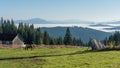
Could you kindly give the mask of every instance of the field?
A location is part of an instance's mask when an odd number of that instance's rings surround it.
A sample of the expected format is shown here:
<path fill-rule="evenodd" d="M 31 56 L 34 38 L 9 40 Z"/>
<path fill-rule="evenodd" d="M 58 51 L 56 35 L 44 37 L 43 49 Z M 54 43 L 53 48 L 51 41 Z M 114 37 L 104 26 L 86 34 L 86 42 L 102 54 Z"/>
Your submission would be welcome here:
<path fill-rule="evenodd" d="M 0 51 L 0 68 L 119 68 L 120 66 L 120 51 L 105 51 L 93 52 L 89 50 L 86 49 L 88 48 L 37 48 L 33 50 L 14 49 L 9 48 L 5 49 L 6 48 L 1 48 Z"/>

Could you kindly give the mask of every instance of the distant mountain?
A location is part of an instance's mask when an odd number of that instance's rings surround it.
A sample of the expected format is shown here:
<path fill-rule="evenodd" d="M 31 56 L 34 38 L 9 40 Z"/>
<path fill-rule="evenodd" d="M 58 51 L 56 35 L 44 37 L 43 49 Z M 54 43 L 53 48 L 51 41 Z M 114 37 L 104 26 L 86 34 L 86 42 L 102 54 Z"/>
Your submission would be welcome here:
<path fill-rule="evenodd" d="M 97 27 L 110 27 L 112 25 L 102 24 L 93 24 L 88 26 Z"/>
<path fill-rule="evenodd" d="M 120 21 L 114 21 L 110 22 L 100 22 L 98 23 L 110 24 L 120 24 Z"/>
<path fill-rule="evenodd" d="M 77 20 L 66 20 L 62 21 L 52 21 L 52 23 L 57 24 L 94 24 L 94 22 L 85 21 Z"/>
<path fill-rule="evenodd" d="M 32 18 L 34 19 L 24 20 L 16 20 L 15 23 L 20 23 L 20 22 L 24 23 L 37 24 L 46 24 L 50 23 L 50 22 L 43 19 L 37 18 Z"/>
<path fill-rule="evenodd" d="M 81 38 L 84 42 L 88 42 L 89 40 L 89 38 L 94 38 L 99 40 L 103 40 L 104 38 L 109 36 L 113 33 L 109 33 L 96 30 L 88 28 L 76 27 L 70 27 L 70 29 L 72 36 L 78 39 Z M 48 31 L 49 35 L 52 37 L 64 37 L 66 30 L 67 27 L 55 27 L 49 28 L 45 27 L 40 29 L 43 31 Z"/>
<path fill-rule="evenodd" d="M 114 22 L 109 22 L 109 24 L 120 24 L 120 21 L 116 21 Z"/>
<path fill-rule="evenodd" d="M 104 29 L 109 30 L 120 30 L 120 26 L 113 26 L 115 27 L 108 28 L 104 28 Z"/>
<path fill-rule="evenodd" d="M 83 21 L 77 20 L 71 20 L 57 21 L 49 21 L 39 18 L 31 18 L 33 19 L 23 20 L 16 20 L 15 23 L 20 23 L 20 22 L 34 24 L 93 24 L 94 22 Z"/>

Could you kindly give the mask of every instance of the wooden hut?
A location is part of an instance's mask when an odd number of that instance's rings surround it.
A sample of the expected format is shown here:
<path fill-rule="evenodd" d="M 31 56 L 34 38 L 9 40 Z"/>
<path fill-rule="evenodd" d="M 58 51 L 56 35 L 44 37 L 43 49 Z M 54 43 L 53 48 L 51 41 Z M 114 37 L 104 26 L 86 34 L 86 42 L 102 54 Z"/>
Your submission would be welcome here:
<path fill-rule="evenodd" d="M 18 34 L 0 34 L 0 44 L 3 45 L 15 47 L 21 47 L 25 46 L 24 43 Z"/>

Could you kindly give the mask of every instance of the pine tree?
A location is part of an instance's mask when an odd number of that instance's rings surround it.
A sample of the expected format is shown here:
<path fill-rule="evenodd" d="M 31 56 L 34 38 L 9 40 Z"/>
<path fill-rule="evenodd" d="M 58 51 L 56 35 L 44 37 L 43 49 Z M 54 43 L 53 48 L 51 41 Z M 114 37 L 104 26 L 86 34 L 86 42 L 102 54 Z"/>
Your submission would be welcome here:
<path fill-rule="evenodd" d="M 11 32 L 12 34 L 16 34 L 17 32 L 17 28 L 14 23 L 13 19 L 12 18 L 11 23 L 10 27 L 11 25 L 10 29 L 11 27 Z"/>
<path fill-rule="evenodd" d="M 43 44 L 48 45 L 50 44 L 50 40 L 49 35 L 46 30 L 45 32 L 44 30 L 43 42 Z"/>
<path fill-rule="evenodd" d="M 59 45 L 63 45 L 64 44 L 63 41 L 62 37 L 60 37 L 56 39 L 56 40 L 57 43 L 55 44 Z"/>
<path fill-rule="evenodd" d="M 4 23 L 3 17 L 1 17 L 1 22 L 0 23 Z"/>
<path fill-rule="evenodd" d="M 117 31 L 116 31 L 113 37 L 114 37 L 115 45 L 119 45 L 120 43 L 120 33 Z"/>
<path fill-rule="evenodd" d="M 23 37 L 24 33 L 24 27 L 23 23 L 19 23 L 17 32 L 23 39 L 24 35 Z"/>
<path fill-rule="evenodd" d="M 77 42 L 77 46 L 84 46 L 84 44 L 81 39 L 78 39 Z"/>
<path fill-rule="evenodd" d="M 0 23 L 0 33 L 2 33 L 2 27 Z"/>
<path fill-rule="evenodd" d="M 0 25 L 0 33 L 2 33 L 3 32 L 2 28 L 3 18 L 1 16 Z"/>
<path fill-rule="evenodd" d="M 55 43 L 55 39 L 54 38 L 50 38 L 50 43 L 48 44 L 53 45 L 57 44 Z"/>
<path fill-rule="evenodd" d="M 39 45 L 43 43 L 42 40 L 42 34 L 40 28 L 37 28 L 35 34 L 35 44 Z"/>
<path fill-rule="evenodd" d="M 28 24 L 24 24 L 24 34 L 23 35 L 24 41 L 26 44 L 30 44 L 29 33 L 29 25 Z"/>
<path fill-rule="evenodd" d="M 107 45 L 108 45 L 108 38 L 106 37 L 103 41 L 104 44 Z"/>
<path fill-rule="evenodd" d="M 35 33 L 34 26 L 33 24 L 29 26 L 29 29 L 28 34 L 30 42 L 28 43 L 33 44 L 34 44 L 35 37 Z"/>
<path fill-rule="evenodd" d="M 74 38 L 73 37 L 72 44 L 72 45 L 76 46 L 77 44 L 77 40 Z"/>
<path fill-rule="evenodd" d="M 69 28 L 67 28 L 66 33 L 64 39 L 64 44 L 67 45 L 71 45 L 72 43 L 72 39 L 71 32 L 70 32 Z"/>

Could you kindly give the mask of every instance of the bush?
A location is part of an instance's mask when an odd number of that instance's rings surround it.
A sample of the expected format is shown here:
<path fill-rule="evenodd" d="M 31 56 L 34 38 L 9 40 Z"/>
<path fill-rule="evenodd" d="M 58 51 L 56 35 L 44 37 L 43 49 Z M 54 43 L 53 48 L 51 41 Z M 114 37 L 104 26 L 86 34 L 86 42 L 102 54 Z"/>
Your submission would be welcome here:
<path fill-rule="evenodd" d="M 110 48 L 113 48 L 115 45 L 115 41 L 110 41 L 109 44 Z"/>

